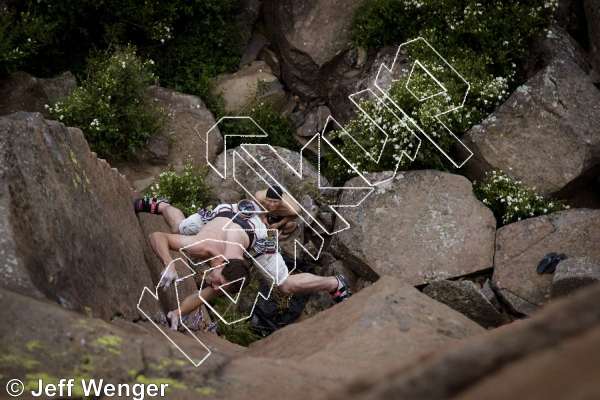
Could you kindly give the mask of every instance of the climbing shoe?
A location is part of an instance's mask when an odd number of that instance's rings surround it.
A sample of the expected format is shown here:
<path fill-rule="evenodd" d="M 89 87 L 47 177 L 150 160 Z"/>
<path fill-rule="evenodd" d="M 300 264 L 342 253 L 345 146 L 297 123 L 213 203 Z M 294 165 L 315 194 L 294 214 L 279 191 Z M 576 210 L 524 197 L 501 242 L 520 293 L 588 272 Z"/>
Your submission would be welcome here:
<path fill-rule="evenodd" d="M 346 279 L 343 275 L 339 274 L 335 276 L 338 281 L 338 286 L 336 291 L 332 292 L 331 295 L 334 302 L 339 303 L 349 298 L 352 294 L 348 283 Z"/>
<path fill-rule="evenodd" d="M 165 202 L 169 202 L 165 199 L 159 199 L 156 197 L 145 196 L 145 197 L 134 200 L 134 210 L 136 213 L 145 212 L 153 214 L 162 214 L 158 209 L 159 204 Z"/>

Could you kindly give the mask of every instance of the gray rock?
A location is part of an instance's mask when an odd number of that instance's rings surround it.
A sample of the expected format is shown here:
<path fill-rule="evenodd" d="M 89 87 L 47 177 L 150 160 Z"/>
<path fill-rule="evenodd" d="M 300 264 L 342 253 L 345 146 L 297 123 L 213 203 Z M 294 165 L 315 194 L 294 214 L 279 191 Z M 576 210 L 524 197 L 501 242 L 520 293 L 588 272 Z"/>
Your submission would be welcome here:
<path fill-rule="evenodd" d="M 91 152 L 81 131 L 54 121 L 46 121 L 39 113 L 16 113 L 0 119 L 0 268 L 0 286 L 30 296 L 45 297 L 62 303 L 78 310 L 87 310 L 96 316 L 108 319 L 118 314 L 128 319 L 138 319 L 137 302 L 144 287 L 154 287 L 145 258 L 146 241 L 133 211 L 130 186 L 123 176 Z M 154 310 L 158 311 L 158 304 L 153 304 Z"/>
<path fill-rule="evenodd" d="M 293 167 L 298 169 L 301 157 L 299 153 L 280 147 L 272 146 L 272 150 L 265 146 L 249 147 L 248 152 L 275 178 L 286 188 L 287 188 L 301 205 L 305 196 L 310 197 L 312 202 L 319 196 L 318 183 L 318 173 L 315 167 L 307 160 L 303 158 L 303 174 L 302 178 L 297 177 L 279 158 L 277 154 Z M 249 195 L 240 184 L 233 179 L 233 153 L 238 152 L 255 170 L 260 171 L 260 167 L 256 166 L 256 163 L 249 158 L 245 151 L 238 148 L 230 149 L 220 154 L 213 164 L 222 171 L 227 158 L 227 170 L 228 177 L 224 180 L 212 170 L 208 174 L 206 181 L 217 195 L 220 201 L 229 202 L 235 202 Z M 254 170 L 238 160 L 236 164 L 235 174 L 239 182 L 253 195 L 259 190 L 264 190 L 268 186 L 257 174 Z M 323 185 L 328 185 L 327 180 L 321 176 Z"/>
<path fill-rule="evenodd" d="M 550 299 L 553 275 L 549 274 L 537 275 L 536 268 L 541 259 L 549 252 L 564 253 L 569 257 L 589 257 L 600 260 L 600 248 L 596 244 L 600 234 L 600 210 L 573 209 L 510 224 L 499 229 L 496 236 L 496 250 L 494 258 L 494 266 L 493 283 L 499 293 L 516 311 L 529 316 Z"/>
<path fill-rule="evenodd" d="M 3 350 L 3 362 L 0 368 L 3 374 L 21 377 L 25 384 L 37 387 L 37 377 L 77 377 L 90 376 L 112 382 L 139 382 L 148 376 L 154 382 L 169 381 L 168 398 L 174 400 L 189 400 L 198 398 L 198 391 L 210 388 L 207 378 L 241 352 L 242 348 L 212 334 L 204 332 L 194 332 L 195 336 L 209 347 L 212 353 L 200 369 L 187 360 L 160 332 L 148 322 L 133 323 L 122 319 L 116 319 L 109 323 L 100 319 L 88 318 L 81 314 L 68 311 L 46 301 L 40 301 L 0 288 L 0 318 L 11 323 L 0 326 L 0 346 Z M 194 360 L 200 360 L 207 351 L 199 345 L 198 341 L 190 336 L 170 331 L 164 327 L 162 331 Z M 74 396 L 81 391 L 80 379 L 75 379 Z"/>
<path fill-rule="evenodd" d="M 537 38 L 531 46 L 531 50 L 523 67 L 527 76 L 531 77 L 541 69 L 552 63 L 556 59 L 569 59 L 575 61 L 584 72 L 589 73 L 591 67 L 587 59 L 585 52 L 572 36 L 560 26 L 556 25 L 552 25 L 543 36 Z"/>
<path fill-rule="evenodd" d="M 363 67 L 356 64 L 360 57 L 349 59 L 343 55 L 351 49 L 350 29 L 354 12 L 365 0 L 311 0 L 299 2 L 292 0 L 266 0 L 264 4 L 264 17 L 269 33 L 269 38 L 280 56 L 282 80 L 291 90 L 305 98 L 326 97 L 328 81 L 331 76 L 344 75 L 350 70 Z"/>
<path fill-rule="evenodd" d="M 596 80 L 600 82 L 600 3 L 596 0 L 584 0 L 585 15 L 588 27 L 588 34 L 590 49 L 590 56 L 595 72 Z"/>
<path fill-rule="evenodd" d="M 145 149 L 140 152 L 138 160 L 121 162 L 116 162 L 115 166 L 127 177 L 137 191 L 142 191 L 153 183 L 160 173 L 171 166 L 179 172 L 188 161 L 198 167 L 206 167 L 207 163 L 206 153 L 208 149 L 208 159 L 213 161 L 223 148 L 223 140 L 218 127 L 213 129 L 208 138 L 206 134 L 216 123 L 214 117 L 199 97 L 185 94 L 157 86 L 151 86 L 148 90 L 149 96 L 167 113 L 167 122 L 165 128 L 155 138 L 151 139 Z M 164 154 L 168 149 L 168 155 Z"/>
<path fill-rule="evenodd" d="M 0 81 L 0 115 L 8 114 L 19 111 L 39 112 L 48 117 L 49 115 L 45 107 L 46 104 L 51 105 L 61 99 L 70 95 L 76 87 L 77 83 L 74 75 L 68 71 L 56 77 L 52 78 L 37 78 L 25 72 L 17 72 Z"/>
<path fill-rule="evenodd" d="M 363 377 L 367 369 L 374 377 L 389 364 L 405 364 L 419 354 L 450 345 L 458 340 L 484 332 L 481 327 L 461 314 L 419 292 L 398 279 L 391 277 L 383 277 L 370 287 L 359 292 L 346 301 L 297 324 L 291 324 L 250 347 L 250 355 L 270 358 L 293 359 L 298 367 L 309 367 L 327 382 L 329 377 L 335 377 L 339 388 L 340 379 L 351 377 Z"/>
<path fill-rule="evenodd" d="M 240 0 L 238 3 L 239 14 L 235 17 L 238 28 L 239 36 L 240 41 L 239 46 L 242 53 L 251 40 L 254 27 L 259 17 L 262 4 L 262 0 Z"/>
<path fill-rule="evenodd" d="M 268 44 L 268 39 L 263 35 L 259 33 L 255 33 L 250 40 L 243 53 L 240 62 L 240 68 L 246 65 L 251 63 L 257 59 L 259 55 Z"/>
<path fill-rule="evenodd" d="M 424 288 L 423 292 L 434 299 L 443 303 L 453 309 L 462 313 L 485 328 L 493 328 L 501 325 L 509 321 L 507 317 L 489 300 L 476 283 L 467 280 L 459 281 L 439 280 L 431 283 Z"/>
<path fill-rule="evenodd" d="M 552 297 L 558 297 L 571 294 L 580 289 L 600 281 L 600 262 L 584 257 L 572 257 L 564 260 L 559 263 L 556 268 L 552 284 Z"/>
<path fill-rule="evenodd" d="M 559 192 L 591 170 L 600 160 L 600 92 L 593 84 L 590 78 L 568 54 L 566 49 L 548 65 L 516 90 L 503 105 L 479 125 L 472 128 L 465 137 L 464 143 L 475 154 L 466 166 L 465 174 L 474 179 L 481 179 L 486 170 L 501 169 L 545 195 Z"/>
<path fill-rule="evenodd" d="M 381 185 L 358 207 L 341 209 L 341 214 L 350 224 L 350 229 L 344 230 L 333 238 L 337 255 L 360 276 L 374 281 L 378 275 L 389 275 L 398 277 L 413 285 L 423 284 L 430 281 L 460 276 L 491 267 L 493 262 L 493 252 L 496 222 L 491 211 L 474 197 L 471 183 L 461 176 L 430 170 L 408 172 L 398 175 L 396 179 Z M 353 191 L 345 191 L 341 197 L 342 202 L 350 204 L 349 198 L 355 195 Z M 345 186 L 353 186 L 358 178 L 353 178 Z M 373 174 L 373 179 L 378 179 L 379 174 Z M 338 217 L 336 223 L 340 227 L 341 221 Z"/>
<path fill-rule="evenodd" d="M 237 72 L 230 74 L 223 74 L 218 76 L 215 81 L 214 94 L 223 96 L 225 110 L 230 113 L 240 112 L 251 105 L 256 101 L 267 101 L 274 105 L 281 105 L 285 99 L 285 92 L 282 87 L 277 78 L 272 72 L 269 66 L 263 61 L 256 61 L 248 65 L 243 67 Z"/>
<path fill-rule="evenodd" d="M 302 137 L 311 137 L 318 133 L 322 132 L 325 125 L 326 120 L 331 114 L 331 112 L 327 106 L 320 105 L 315 109 L 308 113 L 303 124 L 297 129 L 296 134 Z"/>

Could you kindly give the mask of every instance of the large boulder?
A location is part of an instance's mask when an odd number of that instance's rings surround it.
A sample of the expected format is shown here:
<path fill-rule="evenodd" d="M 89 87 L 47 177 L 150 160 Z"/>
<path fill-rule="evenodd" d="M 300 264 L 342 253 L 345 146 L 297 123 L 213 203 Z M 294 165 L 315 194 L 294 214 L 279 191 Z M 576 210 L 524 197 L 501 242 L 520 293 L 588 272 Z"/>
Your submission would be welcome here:
<path fill-rule="evenodd" d="M 364 65 L 367 57 L 357 57 L 357 49 L 352 49 L 350 34 L 351 23 L 354 13 L 364 0 L 343 1 L 339 0 L 312 0 L 299 2 L 292 0 L 266 0 L 264 4 L 264 16 L 269 32 L 271 43 L 280 55 L 282 80 L 291 89 L 306 99 L 327 98 L 330 83 L 341 78 L 355 79 Z"/>
<path fill-rule="evenodd" d="M 475 198 L 471 184 L 465 177 L 431 170 L 400 173 L 396 179 L 381 185 L 358 207 L 342 209 L 341 215 L 350 223 L 350 228 L 340 233 L 334 238 L 337 255 L 360 276 L 373 279 L 380 275 L 396 276 L 415 286 L 430 281 L 455 277 L 490 268 L 493 263 L 493 252 L 496 222 L 491 211 Z M 357 192 L 347 191 L 341 197 L 341 203 L 352 204 L 350 200 Z M 390 172 L 374 174 L 373 180 L 378 180 Z M 345 185 L 352 186 L 358 178 L 354 178 Z"/>
<path fill-rule="evenodd" d="M 45 301 L 41 301 L 0 289 L 1 316 L 4 321 L 11 321 L 0 326 L 0 348 L 4 349 L 0 362 L 0 371 L 3 388 L 9 378 L 20 378 L 30 390 L 37 389 L 37 379 L 43 379 L 46 384 L 56 384 L 62 378 L 75 378 L 73 397 L 83 398 L 80 380 L 92 378 L 110 383 L 142 383 L 169 384 L 167 394 L 169 399 L 196 399 L 200 396 L 215 396 L 220 389 L 212 384 L 210 376 L 232 357 L 241 353 L 243 349 L 211 334 L 196 332 L 196 337 L 211 349 L 212 353 L 200 367 L 196 367 L 187 359 L 150 323 L 135 323 L 120 321 L 109 323 L 99 319 L 88 318 Z M 163 330 L 170 338 L 197 363 L 208 351 L 190 336 Z"/>
<path fill-rule="evenodd" d="M 46 121 L 39 113 L 16 113 L 0 119 L 0 255 L 1 286 L 31 296 L 50 298 L 69 308 L 90 311 L 93 315 L 108 319 L 118 314 L 129 319 L 138 319 L 137 302 L 143 287 L 154 287 L 144 256 L 145 240 L 132 208 L 130 187 L 124 177 L 104 161 L 91 152 L 81 131 L 54 121 Z"/>
<path fill-rule="evenodd" d="M 497 304 L 494 303 L 495 298 L 489 299 L 486 294 L 478 284 L 472 281 L 465 280 L 459 281 L 439 280 L 431 283 L 424 288 L 423 292 L 434 299 L 440 301 L 453 309 L 462 313 L 485 328 L 493 328 L 503 324 L 509 322 L 509 318 L 501 312 Z"/>
<path fill-rule="evenodd" d="M 552 252 L 563 253 L 568 257 L 589 257 L 593 259 L 600 259 L 600 249 L 597 244 L 600 233 L 600 210 L 574 209 L 522 221 L 505 226 L 499 229 L 496 236 L 496 250 L 494 260 L 494 268 L 493 281 L 500 295 L 519 313 L 530 315 L 550 299 L 553 275 L 549 274 L 538 275 L 535 268 L 545 255 Z"/>
<path fill-rule="evenodd" d="M 228 398 L 251 398 L 262 395 L 269 397 L 292 399 L 311 398 L 326 398 L 327 392 L 336 389 L 354 379 L 366 375 L 375 376 L 393 364 L 407 365 L 422 355 L 456 343 L 460 340 L 483 332 L 482 328 L 459 313 L 433 300 L 396 278 L 383 276 L 379 281 L 342 303 L 299 323 L 286 326 L 265 339 L 250 346 L 248 356 L 230 363 L 223 370 L 223 379 L 235 378 L 237 388 L 245 387 L 245 391 L 225 392 Z M 274 382 L 285 382 L 287 384 L 271 386 Z"/>
<path fill-rule="evenodd" d="M 475 154 L 466 166 L 466 174 L 473 179 L 481 179 L 486 170 L 501 169 L 544 194 L 552 194 L 563 191 L 568 196 L 569 186 L 577 185 L 577 180 L 587 175 L 600 161 L 600 92 L 593 84 L 588 74 L 564 51 L 561 56 L 557 57 L 549 64 L 516 90 L 503 105 L 479 125 L 472 128 L 464 138 L 465 145 Z"/>
<path fill-rule="evenodd" d="M 590 56 L 596 76 L 596 80 L 600 81 L 600 3 L 596 0 L 584 0 L 585 18 L 587 20 L 589 45 L 590 49 Z"/>
<path fill-rule="evenodd" d="M 0 115 L 8 114 L 20 111 L 39 112 L 48 116 L 45 105 L 51 105 L 61 99 L 70 95 L 77 85 L 75 77 L 72 73 L 67 71 L 60 75 L 53 78 L 37 78 L 25 72 L 16 72 L 4 79 L 0 81 Z"/>
<path fill-rule="evenodd" d="M 560 262 L 556 268 L 553 279 L 552 288 L 552 297 L 556 297 L 569 295 L 582 288 L 591 285 L 600 281 L 600 262 L 587 257 L 572 257 Z"/>
<path fill-rule="evenodd" d="M 531 319 L 510 324 L 446 348 L 427 357 L 423 357 L 410 365 L 400 362 L 398 366 L 378 375 L 369 374 L 342 389 L 338 395 L 328 397 L 332 399 L 370 400 L 397 399 L 427 400 L 434 399 L 505 399 L 517 398 L 570 400 L 575 398 L 584 399 L 598 398 L 600 390 L 595 378 L 600 372 L 600 314 L 597 305 L 600 300 L 600 285 L 596 285 L 570 297 L 552 304 Z"/>
<path fill-rule="evenodd" d="M 268 65 L 263 61 L 256 61 L 248 65 L 243 67 L 235 73 L 218 75 L 214 83 L 213 93 L 223 97 L 225 111 L 232 114 L 245 111 L 256 102 L 266 102 L 277 108 L 282 106 L 286 99 L 286 95 L 281 84 Z"/>
<path fill-rule="evenodd" d="M 249 196 L 240 184 L 242 184 L 252 195 L 259 190 L 265 189 L 267 185 L 263 179 L 258 176 L 257 172 L 266 177 L 260 166 L 289 190 L 298 201 L 302 202 L 303 197 L 307 195 L 314 199 L 319 195 L 318 187 L 319 175 L 317 169 L 307 160 L 298 153 L 285 148 L 274 146 L 253 146 L 251 147 L 229 149 L 218 156 L 214 163 L 215 167 L 221 171 L 227 161 L 227 178 L 223 179 L 212 169 L 205 180 L 212 188 L 219 200 L 223 202 L 236 202 Z M 287 163 L 294 168 L 298 168 L 302 159 L 303 175 L 301 179 L 285 164 Z M 236 159 L 234 172 L 233 167 L 234 151 L 238 153 L 245 162 Z M 320 177 L 323 186 L 327 186 L 328 182 L 324 177 Z M 260 162 L 259 167 L 251 157 Z M 234 174 L 238 182 L 233 179 Z"/>
<path fill-rule="evenodd" d="M 136 190 L 142 190 L 148 187 L 162 171 L 170 167 L 180 171 L 187 162 L 199 167 L 205 167 L 207 158 L 212 161 L 223 148 L 223 140 L 218 128 L 213 128 L 216 122 L 212 114 L 199 97 L 156 86 L 148 88 L 148 93 L 152 100 L 167 113 L 167 122 L 163 131 L 149 141 L 147 147 L 140 152 L 139 159 L 132 162 L 120 162 L 114 164 L 128 179 L 133 185 Z M 213 127 L 212 134 L 207 137 L 206 133 Z"/>

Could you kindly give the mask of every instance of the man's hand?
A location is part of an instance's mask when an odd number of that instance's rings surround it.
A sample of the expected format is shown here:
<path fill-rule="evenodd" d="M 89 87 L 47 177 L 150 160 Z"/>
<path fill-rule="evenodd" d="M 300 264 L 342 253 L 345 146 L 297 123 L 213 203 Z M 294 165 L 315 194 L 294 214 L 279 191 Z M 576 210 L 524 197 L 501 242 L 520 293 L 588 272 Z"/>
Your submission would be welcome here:
<path fill-rule="evenodd" d="M 161 287 L 163 287 L 166 291 L 171 285 L 178 277 L 174 264 L 175 263 L 170 263 L 163 271 L 158 285 L 159 289 Z"/>

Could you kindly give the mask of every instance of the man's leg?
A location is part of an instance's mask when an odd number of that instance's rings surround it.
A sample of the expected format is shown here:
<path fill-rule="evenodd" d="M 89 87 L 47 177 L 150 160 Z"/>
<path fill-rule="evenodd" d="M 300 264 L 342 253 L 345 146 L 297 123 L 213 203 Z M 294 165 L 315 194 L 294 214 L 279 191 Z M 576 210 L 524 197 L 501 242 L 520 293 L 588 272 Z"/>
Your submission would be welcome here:
<path fill-rule="evenodd" d="M 316 292 L 321 291 L 325 291 L 329 293 L 335 292 L 338 288 L 339 283 L 337 278 L 333 276 L 325 277 L 307 273 L 299 273 L 297 274 L 289 275 L 285 281 L 278 288 L 287 294 L 299 294 Z"/>
<path fill-rule="evenodd" d="M 218 295 L 216 290 L 209 286 L 196 293 L 189 296 L 179 305 L 179 308 L 168 312 L 167 317 L 169 320 L 170 328 L 173 330 L 177 330 L 180 319 L 180 317 L 188 314 L 195 310 L 203 304 L 203 299 L 206 301 L 210 301 Z"/>
<path fill-rule="evenodd" d="M 179 227 L 181 223 L 185 218 L 183 212 L 179 209 L 165 202 L 163 202 L 158 205 L 158 211 L 162 214 L 172 233 L 179 233 Z"/>

